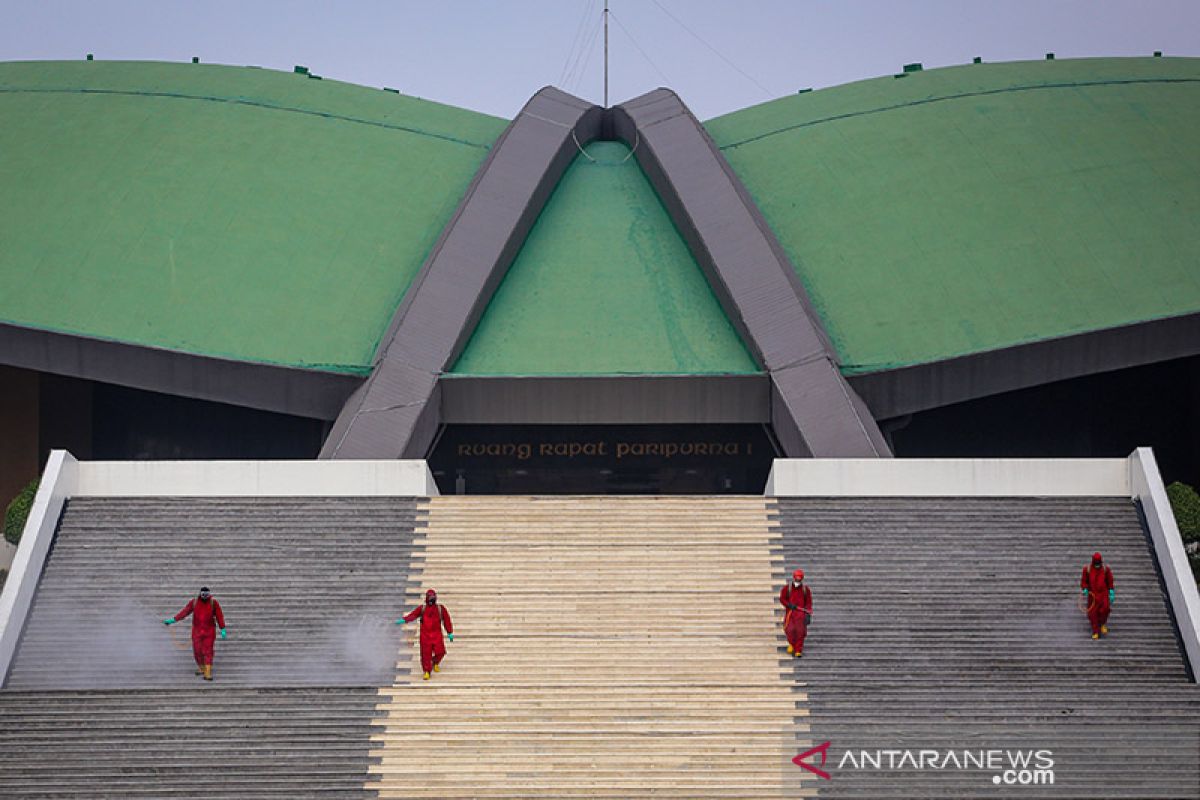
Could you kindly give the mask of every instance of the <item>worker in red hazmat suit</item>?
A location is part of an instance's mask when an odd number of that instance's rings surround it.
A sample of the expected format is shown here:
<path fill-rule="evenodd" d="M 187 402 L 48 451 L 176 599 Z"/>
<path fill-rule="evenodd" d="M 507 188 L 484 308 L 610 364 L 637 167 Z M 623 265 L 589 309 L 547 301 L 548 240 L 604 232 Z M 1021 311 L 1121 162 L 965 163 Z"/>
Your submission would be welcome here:
<path fill-rule="evenodd" d="M 1103 563 L 1101 553 L 1095 552 L 1090 563 L 1083 568 L 1080 585 L 1092 631 L 1092 638 L 1097 639 L 1108 632 L 1106 624 L 1115 596 L 1113 574 L 1110 568 Z"/>
<path fill-rule="evenodd" d="M 212 595 L 208 587 L 201 587 L 197 598 L 190 600 L 184 608 L 174 616 L 162 620 L 164 624 L 169 626 L 191 615 L 193 620 L 192 625 L 192 637 L 193 653 L 197 666 L 196 674 L 203 676 L 204 680 L 211 681 L 215 638 L 218 631 L 223 640 L 227 637 L 225 622 L 220 605 Z"/>
<path fill-rule="evenodd" d="M 784 624 L 784 631 L 788 641 L 787 652 L 797 658 L 801 657 L 808 626 L 811 620 L 812 606 L 812 591 L 803 583 L 804 571 L 797 568 L 793 574 L 791 582 L 784 585 L 780 593 L 779 600 L 785 609 Z"/>
<path fill-rule="evenodd" d="M 396 624 L 404 624 L 420 618 L 420 656 L 424 680 L 429 680 L 432 672 L 440 671 L 439 665 L 446 653 L 445 644 L 442 635 L 443 625 L 451 643 L 454 639 L 453 627 L 450 615 L 446 608 L 438 604 L 436 590 L 428 589 L 425 596 L 425 603 L 396 621 Z"/>

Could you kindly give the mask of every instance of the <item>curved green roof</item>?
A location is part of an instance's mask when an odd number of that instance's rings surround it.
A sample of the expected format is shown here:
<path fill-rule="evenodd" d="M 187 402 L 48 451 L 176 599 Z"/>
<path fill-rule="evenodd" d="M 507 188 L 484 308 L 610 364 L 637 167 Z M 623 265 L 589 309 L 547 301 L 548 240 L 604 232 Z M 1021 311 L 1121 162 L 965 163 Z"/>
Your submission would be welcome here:
<path fill-rule="evenodd" d="M 1147 58 L 1064 60 L 955 67 L 884 78 L 793 96 L 711 120 L 706 127 L 744 183 L 791 259 L 840 355 L 846 374 L 872 372 L 1200 310 L 1200 59 Z"/>
<path fill-rule="evenodd" d="M 210 356 L 364 374 L 395 309 L 506 121 L 380 90 L 261 69 L 189 64 L 99 62 L 16 62 L 0 66 L 0 321 Z"/>
<path fill-rule="evenodd" d="M 628 147 L 616 142 L 594 142 L 576 157 L 551 196 L 452 371 L 456 374 L 488 375 L 745 374 L 758 372 L 755 364 L 721 308 L 706 279 Z"/>

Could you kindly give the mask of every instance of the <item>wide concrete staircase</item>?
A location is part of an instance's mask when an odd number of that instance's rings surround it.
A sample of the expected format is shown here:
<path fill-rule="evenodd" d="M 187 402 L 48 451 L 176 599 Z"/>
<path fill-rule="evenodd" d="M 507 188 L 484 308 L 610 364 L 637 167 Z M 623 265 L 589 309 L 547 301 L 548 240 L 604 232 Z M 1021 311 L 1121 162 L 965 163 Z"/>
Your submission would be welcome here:
<path fill-rule="evenodd" d="M 847 750 L 1050 749 L 1055 763 L 1054 787 L 992 784 L 996 771 L 941 769 L 837 769 L 821 786 L 821 796 L 874 798 L 1051 796 L 1056 797 L 1200 797 L 1200 690 L 1190 681 L 1149 543 L 1132 502 L 1120 499 L 930 499 L 796 498 L 776 501 L 787 564 L 804 568 L 814 595 L 814 618 L 803 659 L 793 661 L 795 678 L 808 686 L 813 738 L 830 742 L 829 764 L 839 764 Z M 1107 637 L 1095 642 L 1077 601 L 1080 571 L 1097 549 L 1115 571 L 1116 599 Z"/>
<path fill-rule="evenodd" d="M 591 497 L 451 497 L 426 500 L 74 500 L 67 507 L 0 708 L 0 797 L 372 797 L 451 798 L 582 797 L 1200 797 L 1200 692 L 1189 681 L 1151 552 L 1133 505 L 1119 500 L 961 499 L 932 500 Z M 840 763 L 847 750 L 1051 750 L 1056 783 L 1049 787 L 997 785 L 988 770 L 857 769 Z M 206 685 L 193 675 L 184 626 L 160 625 L 202 582 L 212 587 L 225 608 L 231 639 L 217 644 L 216 681 Z M 441 671 L 424 682 L 416 665 L 415 627 L 390 624 L 418 601 L 433 586 L 453 616 L 456 633 Z M 1116 572 L 1118 595 L 1109 638 L 1093 642 L 1075 602 L 1079 569 L 1094 549 L 1103 551 Z M 817 606 L 804 660 L 786 657 L 776 596 L 784 575 L 797 565 L 807 571 Z M 828 741 L 828 781 L 791 763 L 792 755 Z"/>

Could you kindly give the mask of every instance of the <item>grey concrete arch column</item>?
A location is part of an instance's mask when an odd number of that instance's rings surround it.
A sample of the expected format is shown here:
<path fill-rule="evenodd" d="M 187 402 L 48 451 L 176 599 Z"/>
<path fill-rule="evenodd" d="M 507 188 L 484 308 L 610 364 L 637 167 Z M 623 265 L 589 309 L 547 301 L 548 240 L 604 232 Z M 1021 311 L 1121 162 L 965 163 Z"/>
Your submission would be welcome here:
<path fill-rule="evenodd" d="M 583 145 L 599 137 L 603 114 L 601 108 L 549 86 L 533 96 L 494 145 L 400 305 L 381 344 L 371 376 L 353 393 L 335 422 L 321 452 L 320 458 L 424 458 L 441 421 L 439 377 L 458 357 L 558 181 Z"/>
<path fill-rule="evenodd" d="M 837 357 L 790 262 L 743 185 L 688 107 L 670 89 L 659 89 L 612 108 L 612 131 L 629 145 L 704 272 L 730 320 L 771 377 L 771 418 L 777 437 L 789 457 L 887 457 L 892 454 L 869 409 L 840 373 Z"/>

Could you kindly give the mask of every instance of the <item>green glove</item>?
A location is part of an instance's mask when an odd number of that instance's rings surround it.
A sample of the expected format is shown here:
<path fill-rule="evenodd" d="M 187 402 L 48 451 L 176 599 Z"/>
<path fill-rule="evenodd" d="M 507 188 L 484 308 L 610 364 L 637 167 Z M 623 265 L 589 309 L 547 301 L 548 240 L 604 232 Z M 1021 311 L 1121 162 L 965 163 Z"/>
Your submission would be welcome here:
<path fill-rule="evenodd" d="M 1088 589 L 1085 588 L 1080 591 L 1082 591 L 1082 595 L 1086 597 L 1088 594 Z"/>
<path fill-rule="evenodd" d="M 222 639 L 226 639 L 227 637 L 226 628 L 222 628 L 218 630 Z"/>
<path fill-rule="evenodd" d="M 173 618 L 166 618 L 162 620 L 162 621 L 164 625 L 168 625 L 168 626 L 173 624 L 177 621 Z"/>
<path fill-rule="evenodd" d="M 1115 600 L 1115 590 L 1113 589 L 1109 589 L 1108 594 L 1110 603 L 1113 603 Z"/>
<path fill-rule="evenodd" d="M 448 634 L 449 640 L 449 641 L 453 642 L 454 640 L 454 635 L 455 634 L 452 633 Z"/>
<path fill-rule="evenodd" d="M 400 618 L 394 621 L 396 622 L 394 624 L 400 625 L 404 625 L 408 622 L 404 618 Z"/>

